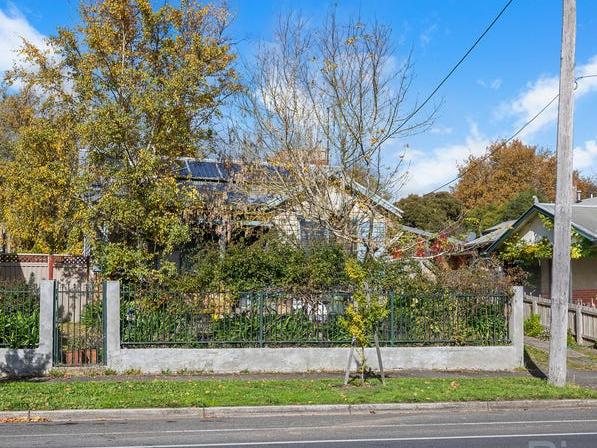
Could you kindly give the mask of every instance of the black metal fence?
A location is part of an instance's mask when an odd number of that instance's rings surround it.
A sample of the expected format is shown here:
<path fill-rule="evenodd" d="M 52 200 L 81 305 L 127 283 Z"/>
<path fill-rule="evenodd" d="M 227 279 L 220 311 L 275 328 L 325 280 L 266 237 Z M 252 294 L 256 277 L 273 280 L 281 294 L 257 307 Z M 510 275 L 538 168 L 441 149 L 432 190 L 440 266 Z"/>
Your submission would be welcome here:
<path fill-rule="evenodd" d="M 40 301 L 39 290 L 36 286 L 24 283 L 17 284 L 0 284 L 0 347 L 17 349 L 28 348 L 36 348 L 39 344 L 39 323 Z"/>
<path fill-rule="evenodd" d="M 55 292 L 54 313 L 54 335 L 53 360 L 55 365 L 70 366 L 83 366 L 103 364 L 104 360 L 104 340 L 103 285 L 88 283 L 70 285 L 57 283 Z"/>
<path fill-rule="evenodd" d="M 344 291 L 308 293 L 273 291 L 245 292 L 209 292 L 187 293 L 144 289 L 124 286 L 122 291 L 121 314 L 121 346 L 126 347 L 174 347 L 213 348 L 220 347 L 345 346 L 351 344 L 351 336 L 341 323 L 346 308 L 352 301 L 352 295 Z M 410 345 L 496 345 L 509 343 L 509 297 L 501 294 L 465 295 L 446 293 L 403 295 L 390 292 L 379 295 L 387 309 L 387 316 L 378 329 L 380 344 L 387 346 Z"/>

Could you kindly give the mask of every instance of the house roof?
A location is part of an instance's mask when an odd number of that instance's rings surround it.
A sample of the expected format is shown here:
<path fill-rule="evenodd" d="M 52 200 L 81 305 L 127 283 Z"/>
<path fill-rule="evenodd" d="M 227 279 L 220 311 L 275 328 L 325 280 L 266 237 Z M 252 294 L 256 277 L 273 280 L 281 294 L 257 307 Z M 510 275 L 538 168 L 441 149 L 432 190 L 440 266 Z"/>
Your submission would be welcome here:
<path fill-rule="evenodd" d="M 477 238 L 472 240 L 465 243 L 465 248 L 470 249 L 476 249 L 486 247 L 493 243 L 506 233 L 516 221 L 514 220 L 510 220 L 499 223 L 494 226 L 484 230 L 481 235 Z"/>
<path fill-rule="evenodd" d="M 179 176 L 204 191 L 217 191 L 222 192 L 227 191 L 226 186 L 232 180 L 233 176 L 241 171 L 242 163 L 235 161 L 220 161 L 204 159 L 181 158 Z M 229 200 L 249 203 L 253 205 L 262 205 L 273 208 L 283 203 L 286 199 L 281 195 L 247 194 L 239 192 L 230 192 Z M 380 196 L 367 190 L 365 186 L 353 180 L 350 184 L 352 189 L 371 200 L 377 206 L 398 217 L 402 217 L 402 210 Z M 266 169 L 277 170 L 281 169 L 268 164 L 262 164 Z M 336 175 L 333 166 L 330 170 L 330 175 Z"/>
<path fill-rule="evenodd" d="M 571 225 L 576 231 L 593 244 L 597 244 L 597 198 L 590 198 L 572 205 Z M 530 207 L 523 215 L 514 222 L 509 229 L 493 242 L 486 251 L 488 253 L 495 251 L 506 239 L 525 224 L 538 213 L 548 217 L 553 220 L 554 216 L 555 203 L 541 203 L 537 202 Z"/>

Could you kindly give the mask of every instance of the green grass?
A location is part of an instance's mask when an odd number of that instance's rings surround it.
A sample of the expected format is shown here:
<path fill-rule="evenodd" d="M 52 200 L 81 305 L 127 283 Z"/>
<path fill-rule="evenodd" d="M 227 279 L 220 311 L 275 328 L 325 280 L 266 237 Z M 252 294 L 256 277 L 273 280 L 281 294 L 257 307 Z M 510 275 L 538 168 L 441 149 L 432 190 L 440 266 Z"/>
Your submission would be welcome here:
<path fill-rule="evenodd" d="M 28 410 L 169 407 L 198 407 L 252 405 L 337 404 L 454 401 L 585 398 L 597 398 L 597 391 L 571 386 L 559 389 L 549 385 L 543 380 L 526 377 L 484 378 L 425 379 L 417 378 L 389 379 L 385 387 L 375 382 L 361 387 L 355 386 L 342 387 L 341 379 L 244 381 L 240 380 L 168 381 L 164 380 L 111 382 L 32 382 L 20 381 L 0 383 L 0 410 Z"/>
<path fill-rule="evenodd" d="M 568 356 L 567 360 L 567 364 L 569 368 L 577 370 L 593 371 L 597 371 L 597 350 L 590 347 L 575 346 L 574 350 L 585 355 L 587 359 L 578 359 Z M 545 351 L 529 345 L 525 345 L 525 349 L 530 358 L 539 366 L 546 367 L 549 360 L 549 354 Z"/>
<path fill-rule="evenodd" d="M 530 358 L 538 365 L 547 365 L 548 361 L 548 353 L 538 348 L 529 345 L 525 345 L 525 349 Z"/>

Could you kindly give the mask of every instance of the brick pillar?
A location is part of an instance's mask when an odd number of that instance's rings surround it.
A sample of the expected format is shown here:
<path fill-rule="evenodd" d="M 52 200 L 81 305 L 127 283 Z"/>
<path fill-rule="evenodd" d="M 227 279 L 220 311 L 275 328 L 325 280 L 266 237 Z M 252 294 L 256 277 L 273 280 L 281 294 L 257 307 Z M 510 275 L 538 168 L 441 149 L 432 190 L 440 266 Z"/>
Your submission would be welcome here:
<path fill-rule="evenodd" d="M 54 280 L 54 274 L 55 260 L 54 255 L 49 255 L 48 258 L 48 280 Z"/>

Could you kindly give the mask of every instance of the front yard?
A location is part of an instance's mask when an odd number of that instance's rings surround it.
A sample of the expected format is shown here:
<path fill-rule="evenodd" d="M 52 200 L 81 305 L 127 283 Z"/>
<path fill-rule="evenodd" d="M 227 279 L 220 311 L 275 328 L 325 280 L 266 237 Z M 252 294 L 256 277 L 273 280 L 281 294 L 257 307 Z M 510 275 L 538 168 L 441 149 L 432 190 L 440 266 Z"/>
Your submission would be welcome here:
<path fill-rule="evenodd" d="M 0 382 L 0 410 L 35 410 L 80 409 L 186 407 L 240 406 L 247 405 L 335 404 L 464 401 L 489 401 L 504 400 L 586 398 L 597 399 L 597 391 L 573 386 L 556 388 L 539 379 L 526 377 L 498 377 L 494 378 L 390 378 L 385 387 L 374 381 L 362 387 L 353 386 L 343 387 L 340 379 L 246 380 L 203 380 L 171 381 L 160 379 L 149 381 L 120 381 L 50 382 L 20 381 Z"/>

